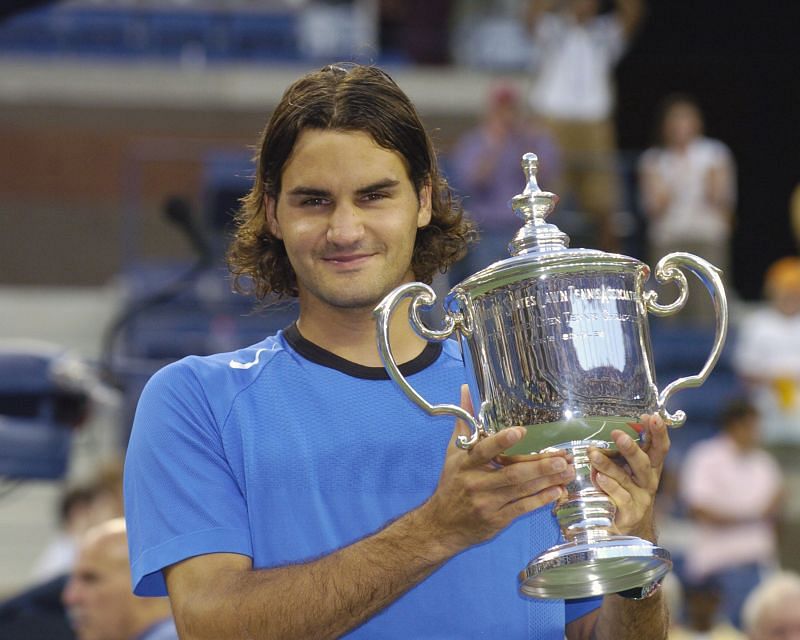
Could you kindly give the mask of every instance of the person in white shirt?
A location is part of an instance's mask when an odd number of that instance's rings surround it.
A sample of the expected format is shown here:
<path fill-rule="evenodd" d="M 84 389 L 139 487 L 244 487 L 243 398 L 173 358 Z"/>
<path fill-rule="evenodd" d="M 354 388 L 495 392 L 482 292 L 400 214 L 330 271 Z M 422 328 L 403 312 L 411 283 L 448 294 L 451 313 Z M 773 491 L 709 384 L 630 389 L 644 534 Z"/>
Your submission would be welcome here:
<path fill-rule="evenodd" d="M 536 66 L 530 97 L 531 108 L 553 134 L 563 152 L 564 183 L 559 192 L 580 211 L 587 214 L 596 227 L 598 248 L 618 251 L 619 238 L 613 227 L 613 217 L 620 205 L 619 182 L 616 166 L 616 136 L 613 118 L 615 104 L 613 72 L 642 18 L 643 8 L 641 0 L 616 0 L 614 12 L 600 14 L 598 0 L 567 0 L 562 2 L 531 0 L 528 6 L 527 19 L 534 43 Z"/>
<path fill-rule="evenodd" d="M 671 251 L 686 251 L 704 258 L 726 273 L 730 265 L 730 241 L 736 197 L 736 177 L 732 153 L 724 143 L 704 136 L 701 109 L 690 96 L 675 94 L 667 98 L 662 106 L 660 120 L 660 144 L 645 151 L 639 162 L 639 183 L 642 208 L 648 223 L 649 257 L 653 263 Z M 682 320 L 705 322 L 714 319 L 713 307 L 691 278 L 689 299 L 681 315 Z"/>
<path fill-rule="evenodd" d="M 766 272 L 764 292 L 768 303 L 752 311 L 743 318 L 738 329 L 734 353 L 734 365 L 738 374 L 747 384 L 753 400 L 762 414 L 764 425 L 762 436 L 767 445 L 800 445 L 800 257 L 788 256 L 775 261 Z"/>

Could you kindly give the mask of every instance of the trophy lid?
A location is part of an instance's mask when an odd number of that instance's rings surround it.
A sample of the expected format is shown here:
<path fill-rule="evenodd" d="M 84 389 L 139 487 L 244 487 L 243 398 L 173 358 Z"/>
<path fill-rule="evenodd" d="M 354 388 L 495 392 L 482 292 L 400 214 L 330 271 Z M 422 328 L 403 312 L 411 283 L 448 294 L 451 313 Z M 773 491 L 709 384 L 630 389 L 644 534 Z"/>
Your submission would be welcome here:
<path fill-rule="evenodd" d="M 515 214 L 525 222 L 508 245 L 510 256 L 486 267 L 459 283 L 453 290 L 467 291 L 476 296 L 496 288 L 550 273 L 595 273 L 606 270 L 616 271 L 641 270 L 645 276 L 649 275 L 648 267 L 634 258 L 590 248 L 570 248 L 568 235 L 546 220 L 556 207 L 559 199 L 558 195 L 541 189 L 537 183 L 538 157 L 533 152 L 522 155 L 521 165 L 527 180 L 523 192 L 513 197 L 510 204 Z"/>
<path fill-rule="evenodd" d="M 521 164 L 526 178 L 526 184 L 523 192 L 513 197 L 511 201 L 511 206 L 517 216 L 524 220 L 524 225 L 517 233 L 509 245 L 509 251 L 512 256 L 525 255 L 530 253 L 560 251 L 566 249 L 569 244 L 569 237 L 554 225 L 546 222 L 546 218 L 552 213 L 560 199 L 556 194 L 542 190 L 537 183 L 538 157 L 533 153 L 525 153 L 522 158 Z"/>

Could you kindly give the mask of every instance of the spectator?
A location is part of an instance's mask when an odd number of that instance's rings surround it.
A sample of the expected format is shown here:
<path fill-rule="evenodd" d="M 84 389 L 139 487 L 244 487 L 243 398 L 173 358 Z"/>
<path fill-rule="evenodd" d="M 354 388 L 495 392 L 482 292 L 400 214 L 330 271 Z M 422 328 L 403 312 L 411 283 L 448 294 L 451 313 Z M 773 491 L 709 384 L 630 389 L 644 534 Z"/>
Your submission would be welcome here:
<path fill-rule="evenodd" d="M 689 586 L 711 582 L 719 586 L 720 594 L 720 610 L 723 616 L 735 626 L 740 629 L 740 610 L 746 596 L 759 582 L 763 572 L 777 564 L 777 541 L 774 521 L 780 510 L 783 496 L 782 475 L 778 465 L 771 455 L 759 448 L 759 415 L 748 402 L 736 400 L 724 410 L 721 419 L 722 430 L 718 435 L 694 445 L 687 454 L 681 477 L 681 493 L 694 524 L 694 533 L 686 552 L 686 578 Z"/>
<path fill-rule="evenodd" d="M 613 229 L 613 218 L 620 205 L 620 188 L 616 168 L 616 136 L 613 121 L 615 98 L 613 91 L 613 70 L 641 21 L 643 9 L 641 0 L 616 0 L 612 14 L 599 14 L 599 0 L 568 0 L 557 3 L 546 0 L 530 0 L 527 17 L 534 41 L 537 66 L 530 99 L 533 110 L 553 133 L 563 153 L 564 167 L 564 196 L 574 198 L 578 207 L 590 217 L 596 227 L 599 248 L 618 251 L 619 239 Z"/>
<path fill-rule="evenodd" d="M 706 259 L 726 273 L 730 265 L 730 242 L 736 193 L 735 169 L 731 152 L 722 142 L 704 137 L 701 110 L 693 99 L 683 95 L 672 95 L 664 102 L 659 119 L 660 140 L 658 146 L 648 149 L 640 160 L 639 171 L 642 206 L 648 221 L 650 259 L 654 265 L 663 255 L 673 251 L 688 251 Z M 680 318 L 692 321 L 707 322 L 713 320 L 714 310 L 703 293 L 702 286 L 693 277 L 690 282 L 690 296 Z"/>
<path fill-rule="evenodd" d="M 454 284 L 491 263 L 509 257 L 508 244 L 522 224 L 510 207 L 510 199 L 524 187 L 524 174 L 521 168 L 521 157 L 528 152 L 536 153 L 540 161 L 539 181 L 543 188 L 554 188 L 558 178 L 560 159 L 557 145 L 549 134 L 525 121 L 519 90 L 510 81 L 497 81 L 490 90 L 482 123 L 459 139 L 450 156 L 451 177 L 455 187 L 464 197 L 465 208 L 480 227 L 480 241 L 457 266 L 450 281 Z"/>
<path fill-rule="evenodd" d="M 75 562 L 79 543 L 90 529 L 108 520 L 122 515 L 122 464 L 120 460 L 112 460 L 100 466 L 89 481 L 66 490 L 59 507 L 60 530 L 35 563 L 32 575 L 34 585 L 0 603 L 0 638 L 25 638 L 29 640 L 57 640 L 74 638 L 67 622 L 66 613 L 60 597 Z"/>
<path fill-rule="evenodd" d="M 800 444 L 800 398 L 797 393 L 800 382 L 800 258 L 792 256 L 779 259 L 769 268 L 765 277 L 765 295 L 768 305 L 753 312 L 745 317 L 740 325 L 734 359 L 736 370 L 749 386 L 753 400 L 764 418 L 763 441 L 768 444 Z"/>
<path fill-rule="evenodd" d="M 88 482 L 68 488 L 61 499 L 59 507 L 59 530 L 36 561 L 32 571 L 32 581 L 38 585 L 70 572 L 75 559 L 78 542 L 90 527 L 115 517 L 119 517 L 123 515 L 122 496 L 122 460 L 112 460 L 99 467 L 94 476 Z"/>
<path fill-rule="evenodd" d="M 748 640 L 800 640 L 800 576 L 793 572 L 780 572 L 771 576 L 755 589 L 748 598 L 744 606 L 743 617 Z"/>
<path fill-rule="evenodd" d="M 177 640 L 177 633 L 171 615 L 169 603 L 166 598 L 138 598 L 131 593 L 131 578 L 128 561 L 127 540 L 124 519 L 118 518 L 106 522 L 91 529 L 84 538 L 75 567 L 63 593 L 63 600 L 76 633 L 79 640 Z"/>
<path fill-rule="evenodd" d="M 685 624 L 676 624 L 671 628 L 668 636 L 669 640 L 746 640 L 745 636 L 726 621 L 717 619 L 720 603 L 720 591 L 717 585 L 712 582 L 703 584 L 692 584 L 685 587 L 682 594 L 685 613 Z"/>

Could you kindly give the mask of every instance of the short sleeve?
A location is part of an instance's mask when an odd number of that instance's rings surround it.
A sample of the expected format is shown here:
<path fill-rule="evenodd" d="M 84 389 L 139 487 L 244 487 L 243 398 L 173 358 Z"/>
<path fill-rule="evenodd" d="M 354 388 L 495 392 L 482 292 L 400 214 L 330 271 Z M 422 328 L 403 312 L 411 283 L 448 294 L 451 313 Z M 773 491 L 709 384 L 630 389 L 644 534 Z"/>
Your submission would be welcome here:
<path fill-rule="evenodd" d="M 600 607 L 602 603 L 602 597 L 595 597 L 591 598 L 586 598 L 570 600 L 565 600 L 565 623 L 568 624 L 594 611 Z"/>
<path fill-rule="evenodd" d="M 134 594 L 149 596 L 166 596 L 166 586 L 160 570 L 187 558 L 208 553 L 235 553 L 252 556 L 246 505 L 242 490 L 227 456 L 220 431 L 201 384 L 185 360 L 165 368 L 154 375 L 145 387 L 138 405 L 126 457 L 124 479 L 125 506 Z"/>

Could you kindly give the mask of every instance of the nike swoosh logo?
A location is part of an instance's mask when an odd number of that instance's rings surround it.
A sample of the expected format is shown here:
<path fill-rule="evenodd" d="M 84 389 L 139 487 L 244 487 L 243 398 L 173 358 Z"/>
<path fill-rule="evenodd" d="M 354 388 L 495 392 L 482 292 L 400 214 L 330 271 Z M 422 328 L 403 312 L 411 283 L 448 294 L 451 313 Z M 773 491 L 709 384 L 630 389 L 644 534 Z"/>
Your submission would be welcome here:
<path fill-rule="evenodd" d="M 262 352 L 267 351 L 265 348 L 257 349 L 256 355 L 254 360 L 247 362 L 241 362 L 234 360 L 229 360 L 229 367 L 233 369 L 248 369 L 254 366 L 259 363 L 260 356 Z"/>

